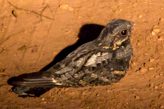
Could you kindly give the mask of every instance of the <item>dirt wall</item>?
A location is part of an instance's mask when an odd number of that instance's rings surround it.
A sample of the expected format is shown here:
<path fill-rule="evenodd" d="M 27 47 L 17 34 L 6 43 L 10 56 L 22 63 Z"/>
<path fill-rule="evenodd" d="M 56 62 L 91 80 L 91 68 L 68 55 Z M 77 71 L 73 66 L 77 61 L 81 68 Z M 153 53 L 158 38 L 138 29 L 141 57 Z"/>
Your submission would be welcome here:
<path fill-rule="evenodd" d="M 164 1 L 160 0 L 103 0 L 25 0 L 0 0 L 0 82 L 0 108 L 3 109 L 70 109 L 74 108 L 79 109 L 164 109 L 164 30 Z M 113 85 L 78 88 L 55 88 L 38 98 L 21 98 L 11 92 L 10 87 L 6 82 L 10 77 L 29 72 L 38 71 L 52 61 L 59 52 L 70 45 L 74 45 L 79 38 L 87 36 L 94 35 L 97 31 L 95 27 L 88 27 L 86 34 L 80 34 L 81 29 L 87 25 L 106 25 L 110 20 L 116 18 L 123 18 L 134 22 L 133 32 L 131 39 L 134 54 L 127 75 L 119 82 Z"/>

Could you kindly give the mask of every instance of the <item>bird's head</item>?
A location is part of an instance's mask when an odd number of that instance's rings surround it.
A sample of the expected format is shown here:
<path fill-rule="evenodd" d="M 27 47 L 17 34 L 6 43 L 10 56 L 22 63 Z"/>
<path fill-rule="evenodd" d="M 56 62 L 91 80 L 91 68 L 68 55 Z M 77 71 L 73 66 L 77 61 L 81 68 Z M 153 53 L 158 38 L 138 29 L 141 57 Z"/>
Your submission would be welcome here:
<path fill-rule="evenodd" d="M 122 46 L 123 43 L 129 40 L 131 34 L 132 22 L 122 19 L 115 19 L 113 20 L 103 29 L 98 38 L 98 43 L 99 41 L 98 45 L 103 48 L 106 49 L 110 49 L 115 50 L 121 46 Z"/>

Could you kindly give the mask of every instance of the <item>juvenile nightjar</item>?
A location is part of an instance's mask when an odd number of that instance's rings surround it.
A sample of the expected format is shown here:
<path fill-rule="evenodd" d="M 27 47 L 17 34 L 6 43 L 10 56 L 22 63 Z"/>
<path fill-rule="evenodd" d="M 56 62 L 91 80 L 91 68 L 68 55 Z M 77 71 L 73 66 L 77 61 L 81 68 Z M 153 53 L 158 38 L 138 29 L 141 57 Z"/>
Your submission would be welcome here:
<path fill-rule="evenodd" d="M 21 96 L 38 96 L 42 94 L 42 92 L 46 91 L 54 87 L 77 87 L 89 85 L 104 85 L 114 83 L 118 81 L 123 77 L 124 77 L 125 73 L 129 66 L 129 62 L 131 58 L 132 54 L 132 48 L 130 42 L 130 40 L 132 24 L 131 22 L 123 19 L 112 19 L 114 20 L 110 21 L 95 40 L 89 42 L 82 45 L 72 52 L 62 60 L 54 65 L 46 71 L 41 72 L 37 72 L 25 74 L 15 77 L 12 78 L 8 80 L 8 83 L 13 86 L 12 91 Z"/>

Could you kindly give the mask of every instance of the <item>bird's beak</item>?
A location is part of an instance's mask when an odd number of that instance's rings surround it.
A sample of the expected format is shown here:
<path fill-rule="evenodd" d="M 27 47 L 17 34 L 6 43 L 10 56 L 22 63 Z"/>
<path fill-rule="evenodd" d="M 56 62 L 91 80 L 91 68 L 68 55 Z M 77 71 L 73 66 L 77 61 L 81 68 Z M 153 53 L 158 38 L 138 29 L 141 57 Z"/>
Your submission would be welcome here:
<path fill-rule="evenodd" d="M 119 41 L 115 42 L 113 46 L 113 50 L 115 50 L 119 48 L 121 44 L 127 40 L 128 40 L 128 36 L 122 40 L 117 40 Z"/>

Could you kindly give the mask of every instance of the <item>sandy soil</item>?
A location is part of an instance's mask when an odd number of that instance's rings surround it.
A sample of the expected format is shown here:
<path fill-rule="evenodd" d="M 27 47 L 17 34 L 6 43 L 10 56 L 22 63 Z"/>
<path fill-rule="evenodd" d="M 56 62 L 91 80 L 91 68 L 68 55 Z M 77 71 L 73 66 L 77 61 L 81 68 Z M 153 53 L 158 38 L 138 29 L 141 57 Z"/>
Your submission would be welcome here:
<path fill-rule="evenodd" d="M 92 0 L 16 0 L 0 0 L 0 109 L 76 109 L 164 109 L 164 30 L 164 1 L 160 0 Z M 42 68 L 51 62 L 56 55 L 63 49 L 70 45 L 74 44 L 79 38 L 84 37 L 83 41 L 88 40 L 87 37 L 92 37 L 92 34 L 96 36 L 101 26 L 107 24 L 112 18 L 123 18 L 134 22 L 135 23 L 131 40 L 134 51 L 133 59 L 127 74 L 120 82 L 112 85 L 92 87 L 74 88 L 54 88 L 40 97 L 36 98 L 35 97 L 31 98 L 30 97 L 24 98 L 19 97 L 10 91 L 10 87 L 6 82 L 10 77 L 21 74 L 40 70 Z M 81 33 L 82 29 L 86 32 Z M 79 44 L 75 44 L 76 48 Z"/>

